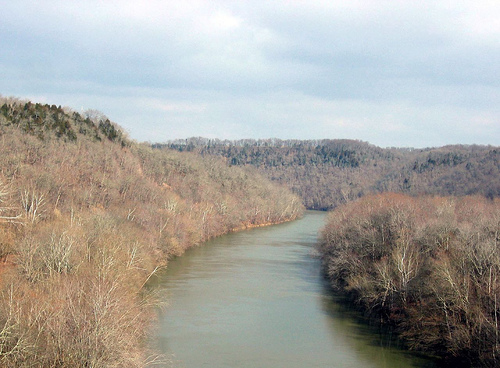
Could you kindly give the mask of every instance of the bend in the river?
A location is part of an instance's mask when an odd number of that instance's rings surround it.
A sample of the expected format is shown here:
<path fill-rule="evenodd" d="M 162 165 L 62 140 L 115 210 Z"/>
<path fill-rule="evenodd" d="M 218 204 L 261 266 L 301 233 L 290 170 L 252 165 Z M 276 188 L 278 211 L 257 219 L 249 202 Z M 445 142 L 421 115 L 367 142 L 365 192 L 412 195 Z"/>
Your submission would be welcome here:
<path fill-rule="evenodd" d="M 336 301 L 321 275 L 319 260 L 312 255 L 319 230 L 323 225 L 326 213 L 308 211 L 303 219 L 288 223 L 229 234 L 213 240 L 203 246 L 189 250 L 186 254 L 170 262 L 167 270 L 157 281 L 169 306 L 161 313 L 159 331 L 153 344 L 174 361 L 174 367 L 194 368 L 209 367 L 219 368 L 336 367 L 340 368 L 355 367 L 379 368 L 434 367 L 434 363 L 399 349 L 392 340 L 357 321 L 347 309 Z"/>

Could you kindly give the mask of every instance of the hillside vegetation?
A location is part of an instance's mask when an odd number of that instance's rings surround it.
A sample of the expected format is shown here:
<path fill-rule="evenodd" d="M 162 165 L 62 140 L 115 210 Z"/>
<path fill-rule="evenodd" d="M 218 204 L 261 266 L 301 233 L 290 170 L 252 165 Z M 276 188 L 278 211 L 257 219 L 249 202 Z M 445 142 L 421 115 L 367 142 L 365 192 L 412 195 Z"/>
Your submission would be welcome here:
<path fill-rule="evenodd" d="M 453 146 L 423 149 L 383 149 L 363 142 L 346 140 L 284 141 L 275 139 L 259 140 L 224 141 L 194 138 L 169 142 L 154 147 L 196 152 L 206 157 L 223 157 L 233 166 L 253 167 L 272 180 L 286 185 L 301 197 L 306 207 L 313 209 L 333 209 L 322 234 L 319 248 L 326 274 L 335 289 L 345 295 L 368 315 L 394 327 L 410 348 L 443 357 L 449 366 L 473 366 L 496 367 L 500 365 L 500 279 L 500 148 L 488 146 Z"/>
<path fill-rule="evenodd" d="M 196 152 L 206 156 L 219 156 L 225 158 L 229 164 L 236 166 L 253 166 L 262 174 L 272 180 L 284 184 L 301 197 L 306 207 L 310 209 L 328 210 L 371 193 L 396 192 L 414 195 L 426 194 L 441 195 L 466 195 L 479 194 L 492 198 L 500 196 L 500 148 L 487 146 L 448 146 L 439 148 L 415 149 L 380 148 L 364 142 L 349 140 L 281 140 L 277 139 L 257 140 L 223 141 L 215 139 L 192 138 L 185 140 L 178 140 L 162 144 L 157 144 L 153 147 Z"/>
<path fill-rule="evenodd" d="M 483 197 L 411 197 L 398 194 L 382 194 L 366 197 L 338 208 L 330 214 L 322 236 L 320 248 L 326 272 L 334 288 L 348 295 L 364 310 L 372 316 L 379 316 L 386 322 L 393 325 L 407 343 L 409 347 L 447 358 L 451 366 L 497 367 L 500 363 L 500 333 L 500 199 L 490 200 Z"/>
<path fill-rule="evenodd" d="M 130 367 L 144 366 L 157 360 L 153 352 L 145 353 L 144 344 L 153 314 L 153 298 L 143 288 L 151 275 L 171 257 L 210 238 L 238 229 L 291 220 L 301 215 L 303 209 L 299 199 L 284 188 L 263 178 L 254 170 L 227 166 L 223 159 L 167 150 L 156 150 L 129 140 L 121 129 L 100 113 L 90 111 L 83 114 L 56 106 L 2 98 L 0 104 L 0 321 L 0 366 L 7 367 Z"/>

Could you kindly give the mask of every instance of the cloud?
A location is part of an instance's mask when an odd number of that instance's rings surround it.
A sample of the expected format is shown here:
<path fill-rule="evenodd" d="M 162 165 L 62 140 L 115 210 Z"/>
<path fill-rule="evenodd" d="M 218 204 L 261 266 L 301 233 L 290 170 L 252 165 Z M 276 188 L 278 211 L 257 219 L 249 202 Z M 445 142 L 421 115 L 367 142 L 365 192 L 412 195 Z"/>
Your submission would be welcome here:
<path fill-rule="evenodd" d="M 356 138 L 382 145 L 431 145 L 466 142 L 495 143 L 500 123 L 500 71 L 496 64 L 500 57 L 499 5 L 496 1 L 454 2 L 448 0 L 411 2 L 357 0 L 349 1 L 183 1 L 76 0 L 14 1 L 0 0 L 2 19 L 0 26 L 0 93 L 22 96 L 42 96 L 53 103 L 101 110 L 126 128 L 138 140 L 170 139 L 185 136 L 218 136 L 222 138 L 271 137 L 294 138 Z"/>

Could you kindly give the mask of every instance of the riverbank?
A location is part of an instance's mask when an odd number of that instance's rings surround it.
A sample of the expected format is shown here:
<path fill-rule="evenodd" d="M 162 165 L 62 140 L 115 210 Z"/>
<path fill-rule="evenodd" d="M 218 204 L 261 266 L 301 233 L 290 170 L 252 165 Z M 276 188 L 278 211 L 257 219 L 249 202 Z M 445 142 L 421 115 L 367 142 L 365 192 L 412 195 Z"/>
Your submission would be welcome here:
<path fill-rule="evenodd" d="M 172 359 L 174 367 L 195 368 L 206 366 L 225 368 L 328 367 L 346 368 L 351 367 L 382 368 L 433 367 L 432 362 L 408 354 L 361 323 L 339 304 L 326 287 L 320 269 L 320 259 L 311 255 L 317 241 L 318 231 L 324 224 L 325 212 L 307 211 L 304 217 L 296 221 L 229 234 L 210 240 L 205 246 L 189 249 L 184 256 L 171 260 L 168 268 L 161 272 L 152 286 L 168 307 L 161 310 L 156 335 L 151 344 Z"/>
<path fill-rule="evenodd" d="M 500 260 L 497 249 L 500 231 L 500 202 L 480 197 L 445 198 L 431 197 L 413 197 L 391 194 L 366 197 L 331 212 L 322 237 L 320 249 L 325 270 L 334 288 L 350 297 L 352 301 L 366 312 L 392 325 L 409 348 L 442 357 L 452 366 L 457 366 L 456 362 L 469 367 L 488 367 L 498 365 L 499 344 L 497 319 L 499 311 L 497 300 L 500 293 Z"/>
<path fill-rule="evenodd" d="M 284 188 L 276 186 L 253 172 L 229 166 L 221 160 L 184 153 L 154 150 L 150 146 L 130 141 L 119 128 L 102 114 L 82 115 L 69 109 L 13 99 L 1 99 L 0 106 L 0 258 L 13 262 L 1 275 L 0 294 L 0 365 L 4 367 L 143 367 L 154 352 L 145 352 L 143 348 L 154 313 L 153 299 L 144 292 L 143 285 L 155 270 L 173 256 L 181 254 L 187 249 L 246 224 L 260 224 L 296 218 L 304 210 L 297 198 Z"/>

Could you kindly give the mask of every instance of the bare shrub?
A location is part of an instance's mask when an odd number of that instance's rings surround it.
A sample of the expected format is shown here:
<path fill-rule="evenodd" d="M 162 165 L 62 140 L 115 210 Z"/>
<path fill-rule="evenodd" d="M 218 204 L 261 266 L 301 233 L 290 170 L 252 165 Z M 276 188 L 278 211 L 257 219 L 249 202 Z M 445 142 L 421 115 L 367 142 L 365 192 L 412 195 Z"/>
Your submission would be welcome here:
<path fill-rule="evenodd" d="M 5 258 L 14 251 L 14 236 L 16 232 L 15 226 L 21 222 L 21 214 L 19 213 L 19 209 L 12 205 L 11 190 L 0 178 L 0 258 L 6 259 Z"/>
<path fill-rule="evenodd" d="M 45 197 L 43 194 L 37 193 L 33 190 L 24 190 L 21 194 L 21 206 L 26 222 L 30 224 L 34 224 L 40 221 L 45 212 Z"/>
<path fill-rule="evenodd" d="M 75 261 L 72 258 L 72 254 L 76 241 L 70 236 L 64 232 L 61 234 L 52 233 L 48 239 L 40 238 L 33 233 L 25 238 L 18 250 L 16 261 L 21 272 L 27 279 L 33 282 L 37 281 L 54 274 L 65 274 L 71 272 L 76 265 Z"/>
<path fill-rule="evenodd" d="M 155 298 L 141 290 L 156 268 L 151 272 L 145 268 L 147 263 L 144 248 L 138 241 L 127 241 L 131 234 L 124 231 L 116 220 L 106 217 L 95 216 L 69 228 L 65 221 L 57 228 L 39 224 L 37 230 L 27 235 L 19 249 L 17 260 L 18 266 L 9 277 L 11 287 L 3 291 L 4 303 L 0 303 L 0 330 L 3 323 L 4 332 L 0 332 L 0 365 L 11 367 L 141 367 L 163 361 L 145 348 L 144 344 L 154 313 Z"/>
<path fill-rule="evenodd" d="M 0 222 L 18 222 L 21 216 L 20 214 L 16 214 L 16 210 L 14 206 L 10 205 L 10 198 L 11 192 L 7 186 L 0 179 Z"/>

